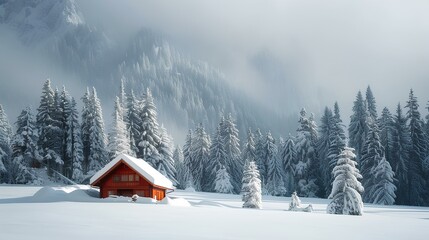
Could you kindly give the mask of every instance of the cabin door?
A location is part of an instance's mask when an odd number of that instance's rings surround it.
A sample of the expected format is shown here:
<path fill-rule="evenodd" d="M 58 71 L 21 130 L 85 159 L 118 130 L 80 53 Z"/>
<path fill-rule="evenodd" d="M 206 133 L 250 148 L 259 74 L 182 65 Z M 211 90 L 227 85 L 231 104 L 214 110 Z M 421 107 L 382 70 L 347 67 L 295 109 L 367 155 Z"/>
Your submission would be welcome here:
<path fill-rule="evenodd" d="M 118 189 L 117 191 L 117 195 L 120 196 L 124 196 L 131 197 L 133 194 L 133 190 L 131 189 Z"/>

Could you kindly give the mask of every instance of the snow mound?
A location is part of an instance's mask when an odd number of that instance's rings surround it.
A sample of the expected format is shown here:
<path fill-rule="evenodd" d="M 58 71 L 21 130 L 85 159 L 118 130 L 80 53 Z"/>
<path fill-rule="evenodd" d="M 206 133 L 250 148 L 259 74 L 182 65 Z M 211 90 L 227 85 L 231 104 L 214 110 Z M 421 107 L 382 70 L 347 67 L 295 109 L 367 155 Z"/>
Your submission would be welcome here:
<path fill-rule="evenodd" d="M 164 199 L 159 202 L 159 204 L 163 204 L 172 206 L 185 207 L 190 207 L 191 205 L 188 201 L 183 198 L 177 197 L 172 198 L 168 197 L 165 197 Z"/>
<path fill-rule="evenodd" d="M 42 202 L 54 202 L 63 201 L 84 202 L 92 201 L 97 200 L 93 197 L 98 195 L 98 191 L 88 186 L 84 185 L 69 185 L 71 186 L 53 187 L 43 187 L 32 196 L 33 201 Z"/>

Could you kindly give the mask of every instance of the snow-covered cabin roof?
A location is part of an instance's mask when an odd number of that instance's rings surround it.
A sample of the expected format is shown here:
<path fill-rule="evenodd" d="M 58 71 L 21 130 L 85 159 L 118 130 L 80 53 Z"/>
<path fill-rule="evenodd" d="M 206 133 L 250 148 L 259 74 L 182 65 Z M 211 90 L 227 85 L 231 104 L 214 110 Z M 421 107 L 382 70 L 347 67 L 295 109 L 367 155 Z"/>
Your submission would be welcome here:
<path fill-rule="evenodd" d="M 145 161 L 142 159 L 135 158 L 126 154 L 121 154 L 113 160 L 107 164 L 92 177 L 91 176 L 90 183 L 91 185 L 97 181 L 104 175 L 108 172 L 117 164 L 122 160 L 127 164 L 134 170 L 145 178 L 151 183 L 157 186 L 172 189 L 174 188 L 172 182 L 158 171 L 151 166 Z"/>

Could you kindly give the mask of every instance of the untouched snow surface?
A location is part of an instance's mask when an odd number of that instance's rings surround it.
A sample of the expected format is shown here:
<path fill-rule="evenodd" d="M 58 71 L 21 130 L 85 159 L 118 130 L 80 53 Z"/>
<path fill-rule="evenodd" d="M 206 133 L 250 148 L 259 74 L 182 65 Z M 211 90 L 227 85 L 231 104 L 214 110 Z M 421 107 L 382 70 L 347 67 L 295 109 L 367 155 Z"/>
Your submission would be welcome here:
<path fill-rule="evenodd" d="M 139 239 L 205 239 L 331 239 L 427 239 L 429 232 L 429 208 L 418 207 L 365 205 L 363 216 L 346 216 L 325 214 L 328 200 L 301 198 L 303 205 L 313 204 L 314 213 L 284 211 L 288 208 L 290 198 L 263 196 L 263 210 L 241 209 L 242 202 L 238 195 L 177 191 L 168 195 L 170 198 L 155 204 L 147 199 L 139 198 L 137 203 L 131 203 L 129 198 L 120 198 L 99 199 L 93 197 L 97 192 L 87 186 L 43 187 L 8 185 L 0 185 L 0 239 L 60 239 L 64 240 L 81 239 L 124 239 L 128 238 Z"/>

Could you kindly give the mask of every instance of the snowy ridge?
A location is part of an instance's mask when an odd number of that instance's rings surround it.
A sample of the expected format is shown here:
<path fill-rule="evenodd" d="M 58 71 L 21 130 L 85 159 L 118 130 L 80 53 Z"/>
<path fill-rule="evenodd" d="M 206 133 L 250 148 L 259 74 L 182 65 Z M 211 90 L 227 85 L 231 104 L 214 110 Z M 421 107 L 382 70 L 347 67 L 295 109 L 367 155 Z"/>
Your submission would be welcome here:
<path fill-rule="evenodd" d="M 100 177 L 110 170 L 115 164 L 122 160 L 126 162 L 130 166 L 144 177 L 153 184 L 158 186 L 163 187 L 170 189 L 174 188 L 172 182 L 142 159 L 138 159 L 125 154 L 123 154 L 118 156 L 110 162 L 94 175 L 90 180 L 90 185 L 97 181 Z"/>

